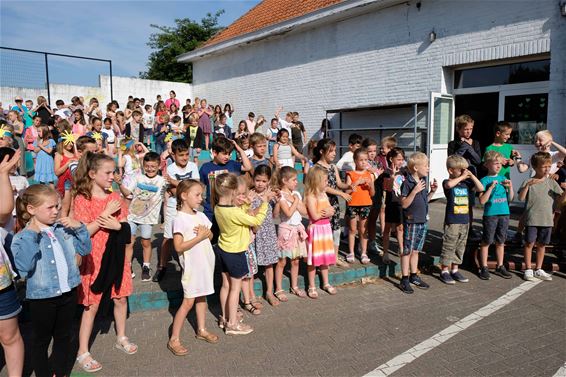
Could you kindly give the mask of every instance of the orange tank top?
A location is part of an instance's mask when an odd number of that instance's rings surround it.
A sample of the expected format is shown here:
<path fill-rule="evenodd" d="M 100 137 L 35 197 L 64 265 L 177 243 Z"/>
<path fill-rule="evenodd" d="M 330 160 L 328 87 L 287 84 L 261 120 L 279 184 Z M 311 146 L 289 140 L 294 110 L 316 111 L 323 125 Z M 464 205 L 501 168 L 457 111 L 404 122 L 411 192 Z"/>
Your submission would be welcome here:
<path fill-rule="evenodd" d="M 368 183 L 354 187 L 353 191 L 351 194 L 352 199 L 348 204 L 348 206 L 370 206 L 372 203 L 372 201 L 369 189 L 370 187 Z M 373 178 L 372 174 L 367 170 L 363 172 L 349 171 L 347 173 L 353 183 L 355 183 L 359 180 L 365 178 L 367 182 L 370 182 Z"/>

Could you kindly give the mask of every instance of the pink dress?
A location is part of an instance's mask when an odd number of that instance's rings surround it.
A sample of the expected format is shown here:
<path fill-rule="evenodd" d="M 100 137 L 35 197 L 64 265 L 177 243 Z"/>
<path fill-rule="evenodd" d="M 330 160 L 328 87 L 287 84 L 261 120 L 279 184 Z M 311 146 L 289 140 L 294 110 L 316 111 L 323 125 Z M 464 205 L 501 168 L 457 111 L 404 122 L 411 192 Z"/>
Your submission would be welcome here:
<path fill-rule="evenodd" d="M 86 306 L 100 303 L 102 295 L 93 293 L 90 288 L 96 279 L 100 271 L 102 257 L 104 253 L 109 235 L 109 230 L 101 229 L 91 236 L 92 244 L 92 249 L 91 253 L 83 258 L 80 269 L 82 284 L 78 286 L 79 304 Z M 94 221 L 106 207 L 107 203 L 113 200 L 121 200 L 119 193 L 113 192 L 104 199 L 96 198 L 89 200 L 79 194 L 74 200 L 73 206 L 75 219 L 84 223 L 89 223 Z M 130 263 L 125 261 L 122 281 L 120 289 L 117 292 L 114 287 L 110 298 L 117 298 L 126 297 L 132 294 L 133 289 Z M 119 221 L 123 222 L 127 217 L 127 207 L 123 204 L 121 210 L 114 215 Z"/>

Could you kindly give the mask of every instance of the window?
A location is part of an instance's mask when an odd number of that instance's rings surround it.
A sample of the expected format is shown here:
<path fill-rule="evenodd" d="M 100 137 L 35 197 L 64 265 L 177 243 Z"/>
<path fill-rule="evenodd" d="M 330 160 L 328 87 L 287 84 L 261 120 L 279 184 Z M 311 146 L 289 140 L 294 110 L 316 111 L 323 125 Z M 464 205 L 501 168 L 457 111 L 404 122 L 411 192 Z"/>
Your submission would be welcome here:
<path fill-rule="evenodd" d="M 542 94 L 506 95 L 505 100 L 504 119 L 510 123 L 513 127 L 513 133 L 509 142 L 515 144 L 534 144 L 534 135 L 539 131 L 547 128 L 548 94 L 543 92 Z"/>
<path fill-rule="evenodd" d="M 524 83 L 543 81 L 548 81 L 550 72 L 550 59 L 545 60 L 534 61 L 501 65 L 486 67 L 458 70 L 455 71 L 455 89 L 490 86 Z"/>

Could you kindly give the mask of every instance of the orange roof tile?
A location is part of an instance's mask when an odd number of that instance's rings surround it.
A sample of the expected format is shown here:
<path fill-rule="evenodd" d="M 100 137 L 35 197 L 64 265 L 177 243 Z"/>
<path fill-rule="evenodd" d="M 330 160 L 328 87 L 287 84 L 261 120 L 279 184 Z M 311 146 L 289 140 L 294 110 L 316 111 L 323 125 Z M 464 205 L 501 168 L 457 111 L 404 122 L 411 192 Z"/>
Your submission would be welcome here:
<path fill-rule="evenodd" d="M 203 47 L 213 45 L 223 41 L 247 34 L 288 20 L 302 16 L 322 8 L 341 2 L 342 0 L 264 0 L 257 5 L 226 28 L 218 33 L 206 42 Z"/>

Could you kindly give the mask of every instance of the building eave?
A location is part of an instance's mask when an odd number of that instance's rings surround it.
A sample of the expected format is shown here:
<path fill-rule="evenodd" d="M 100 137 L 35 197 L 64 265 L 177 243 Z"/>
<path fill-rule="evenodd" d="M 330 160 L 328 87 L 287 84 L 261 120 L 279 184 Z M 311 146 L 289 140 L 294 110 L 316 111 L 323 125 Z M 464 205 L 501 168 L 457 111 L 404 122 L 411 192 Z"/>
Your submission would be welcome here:
<path fill-rule="evenodd" d="M 395 5 L 408 2 L 408 0 L 346 0 L 346 1 L 327 7 L 323 8 L 300 17 L 295 18 L 249 33 L 226 40 L 213 45 L 207 46 L 179 55 L 176 59 L 178 63 L 189 63 L 219 53 L 268 38 L 285 34 L 298 29 L 307 28 L 319 23 L 325 23 L 333 20 L 356 15 L 363 13 L 371 7 L 372 10 L 384 8 Z"/>

